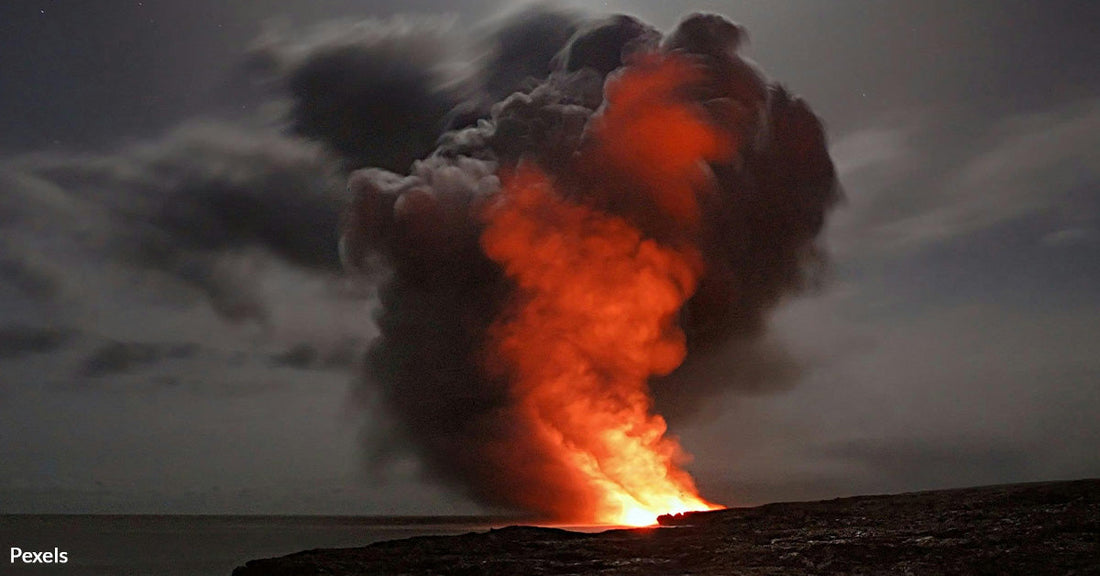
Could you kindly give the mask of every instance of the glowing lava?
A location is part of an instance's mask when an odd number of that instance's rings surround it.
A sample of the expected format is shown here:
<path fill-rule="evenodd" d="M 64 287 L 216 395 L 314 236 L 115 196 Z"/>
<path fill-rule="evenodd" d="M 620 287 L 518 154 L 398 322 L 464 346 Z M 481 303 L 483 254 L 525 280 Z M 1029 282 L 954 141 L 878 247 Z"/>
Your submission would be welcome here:
<path fill-rule="evenodd" d="M 698 493 L 690 476 L 678 466 L 687 459 L 675 440 L 665 436 L 666 426 L 662 417 L 651 414 L 646 380 L 652 375 L 667 373 L 679 365 L 686 353 L 684 336 L 675 323 L 679 309 L 694 290 L 697 259 L 648 239 L 624 220 L 560 199 L 544 175 L 526 167 L 508 183 L 500 201 L 490 209 L 491 222 L 481 239 L 488 255 L 503 264 L 520 291 L 515 309 L 493 327 L 493 355 L 506 362 L 517 409 L 544 449 L 556 453 L 586 494 L 588 509 L 570 514 L 584 521 L 632 525 L 653 524 L 659 514 L 713 508 Z"/>
<path fill-rule="evenodd" d="M 693 67 L 671 56 L 635 65 L 607 86 L 607 107 L 590 127 L 591 147 L 582 154 L 580 170 L 594 185 L 575 184 L 565 194 L 550 177 L 528 163 L 504 179 L 503 188 L 485 212 L 487 226 L 480 239 L 486 254 L 501 265 L 518 290 L 510 309 L 492 325 L 489 346 L 490 364 L 508 380 L 516 414 L 542 452 L 553 456 L 577 496 L 554 512 L 570 520 L 623 525 L 650 525 L 662 514 L 718 508 L 700 496 L 690 475 L 681 468 L 688 458 L 674 438 L 667 436 L 665 419 L 652 413 L 647 379 L 674 371 L 686 356 L 685 337 L 678 324 L 679 311 L 694 292 L 704 264 L 693 242 L 699 214 L 696 196 L 707 190 L 707 161 L 726 158 L 733 143 L 677 94 L 693 77 Z M 647 199 L 667 237 L 658 241 L 630 219 L 603 206 L 625 192 Z M 600 182 L 630 182 L 630 189 L 597 189 Z"/>

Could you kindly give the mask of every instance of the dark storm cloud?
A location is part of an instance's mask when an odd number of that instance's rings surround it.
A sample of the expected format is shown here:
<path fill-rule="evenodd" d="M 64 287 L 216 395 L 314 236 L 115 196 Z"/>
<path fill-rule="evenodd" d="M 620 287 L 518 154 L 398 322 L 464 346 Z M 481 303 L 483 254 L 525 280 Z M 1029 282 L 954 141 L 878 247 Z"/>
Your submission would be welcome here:
<path fill-rule="evenodd" d="M 251 55 L 251 65 L 280 84 L 290 94 L 289 122 L 294 133 L 323 142 L 351 168 L 376 166 L 404 173 L 414 161 L 430 152 L 444 127 L 444 118 L 457 102 L 453 87 L 447 85 L 455 80 L 448 68 L 457 49 L 449 35 L 449 21 L 397 18 L 386 21 L 367 20 L 352 24 L 327 24 L 299 37 L 273 30 L 256 42 Z"/>
<path fill-rule="evenodd" d="M 57 351 L 66 345 L 73 336 L 72 332 L 57 329 L 14 325 L 0 326 L 0 360 L 11 359 L 33 354 L 46 354 Z"/>
<path fill-rule="evenodd" d="M 263 318 L 265 305 L 257 298 L 249 267 L 239 262 L 241 254 L 254 249 L 304 269 L 330 274 L 338 270 L 337 231 L 341 199 L 332 169 L 316 148 L 267 130 L 254 131 L 214 124 L 192 124 L 179 128 L 158 140 L 137 144 L 108 155 L 36 155 L 14 158 L 3 165 L 10 193 L 2 206 L 11 213 L 11 229 L 21 242 L 8 244 L 7 262 L 27 261 L 18 251 L 34 254 L 60 243 L 67 243 L 65 258 L 76 257 L 73 253 L 141 269 L 157 270 L 203 293 L 218 312 L 230 319 Z M 57 240 L 42 245 L 41 231 L 49 229 Z"/>
<path fill-rule="evenodd" d="M 482 358 L 489 327 L 509 303 L 515 291 L 496 263 L 489 260 L 479 242 L 484 225 L 479 208 L 500 186 L 496 173 L 513 169 L 520 160 L 532 162 L 570 187 L 573 195 L 630 220 L 652 237 L 670 239 L 676 236 L 652 201 L 635 189 L 647 185 L 604 163 L 589 167 L 580 160 L 592 151 L 590 120 L 603 114 L 603 77 L 642 50 L 656 50 L 661 38 L 653 29 L 630 17 L 614 17 L 578 30 L 555 60 L 558 67 L 542 84 L 503 99 L 479 125 L 444 135 L 437 153 L 414 165 L 408 177 L 373 168 L 353 173 L 348 187 L 355 199 L 345 223 L 342 254 L 351 269 L 372 269 L 380 256 L 393 272 L 380 291 L 379 337 L 368 350 L 364 388 L 380 390 L 383 403 L 396 418 L 395 428 L 418 449 L 430 474 L 450 482 L 486 504 L 531 508 L 527 495 L 555 489 L 554 463 L 524 445 L 523 424 L 512 419 L 508 383 L 488 374 Z M 789 357 L 759 340 L 768 314 L 783 297 L 814 286 L 825 260 L 815 241 L 839 193 L 822 126 L 807 104 L 767 79 L 755 66 L 735 53 L 744 31 L 721 16 L 692 15 L 665 39 L 660 50 L 688 55 L 704 73 L 683 91 L 738 143 L 737 159 L 712 165 L 717 194 L 706 202 L 700 244 L 708 269 L 681 317 L 692 357 L 680 372 L 655 383 L 658 413 L 670 407 L 676 415 L 688 415 L 709 396 L 725 390 L 758 391 L 788 388 L 798 374 Z M 712 361 L 718 350 L 739 360 L 742 366 Z M 703 373 L 708 377 L 704 386 L 691 381 Z"/>

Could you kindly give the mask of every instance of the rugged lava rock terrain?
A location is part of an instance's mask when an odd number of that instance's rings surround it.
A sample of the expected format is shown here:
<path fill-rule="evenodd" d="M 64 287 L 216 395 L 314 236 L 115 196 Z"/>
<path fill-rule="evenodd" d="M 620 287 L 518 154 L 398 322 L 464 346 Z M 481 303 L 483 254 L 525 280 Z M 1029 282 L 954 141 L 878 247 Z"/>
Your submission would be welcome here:
<path fill-rule="evenodd" d="M 1100 480 L 990 487 L 840 499 L 817 502 L 775 504 L 662 518 L 662 527 L 585 534 L 547 528 L 512 527 L 458 536 L 422 537 L 373 544 L 362 548 L 306 551 L 280 558 L 251 561 L 233 571 L 233 576 L 362 575 L 490 575 L 513 576 L 582 574 L 633 575 L 790 575 L 794 574 L 927 575 L 1094 575 L 1100 575 Z"/>

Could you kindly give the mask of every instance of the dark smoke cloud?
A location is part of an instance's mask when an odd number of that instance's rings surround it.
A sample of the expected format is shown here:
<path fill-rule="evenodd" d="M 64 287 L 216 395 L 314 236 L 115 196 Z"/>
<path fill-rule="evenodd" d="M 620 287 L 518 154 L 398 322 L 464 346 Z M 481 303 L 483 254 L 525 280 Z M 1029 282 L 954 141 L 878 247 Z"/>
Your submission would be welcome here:
<path fill-rule="evenodd" d="M 816 239 L 839 192 L 822 125 L 810 108 L 737 54 L 745 30 L 718 15 L 689 15 L 667 37 L 631 17 L 619 16 L 580 25 L 553 59 L 554 71 L 535 86 L 502 96 L 477 123 L 442 135 L 439 147 L 405 174 L 374 168 L 354 172 L 348 183 L 354 199 L 345 221 L 341 255 L 351 269 L 390 271 L 379 295 L 378 336 L 368 351 L 363 389 L 375 391 L 395 418 L 394 428 L 422 455 L 427 472 L 462 489 L 485 504 L 530 509 L 528 494 L 553 485 L 553 465 L 538 454 L 522 452 L 523 442 L 510 418 L 507 383 L 487 374 L 483 353 L 486 331 L 513 293 L 511 286 L 480 248 L 482 205 L 500 186 L 497 176 L 525 160 L 590 197 L 585 199 L 632 220 L 653 237 L 667 235 L 650 202 L 629 193 L 630 183 L 608 180 L 614 171 L 581 168 L 575 158 L 586 153 L 588 121 L 602 113 L 604 80 L 647 50 L 684 54 L 703 70 L 703 79 L 685 87 L 687 95 L 739 144 L 734 159 L 711 166 L 718 193 L 705 200 L 701 242 L 707 270 L 680 320 L 688 338 L 689 360 L 678 372 L 653 383 L 657 410 L 687 417 L 710 395 L 728 390 L 757 391 L 790 386 L 798 369 L 778 348 L 762 340 L 768 313 L 785 297 L 813 287 L 825 263 Z M 599 198 L 600 190 L 612 190 L 608 198 Z"/>
<path fill-rule="evenodd" d="M 579 14 L 535 6 L 481 28 L 477 42 L 455 37 L 450 20 L 397 18 L 383 21 L 369 20 L 351 24 L 327 24 L 301 36 L 274 28 L 255 43 L 250 56 L 251 67 L 264 77 L 274 80 L 289 96 L 287 116 L 293 133 L 321 142 L 341 159 L 346 169 L 373 167 L 407 175 L 413 162 L 429 155 L 437 146 L 437 140 L 452 130 L 476 126 L 479 120 L 493 117 L 494 105 L 518 92 L 527 93 L 539 86 L 554 71 L 561 52 L 586 22 Z"/>
<path fill-rule="evenodd" d="M 656 410 L 673 426 L 703 414 L 708 417 L 719 416 L 714 410 L 721 404 L 705 401 L 726 392 L 735 392 L 739 395 L 756 395 L 769 394 L 791 389 L 803 375 L 803 368 L 793 356 L 779 344 L 764 337 L 730 336 L 724 342 L 712 342 L 705 346 L 695 344 L 696 340 L 688 340 L 694 346 L 682 365 L 670 375 L 653 379 L 651 389 Z"/>
<path fill-rule="evenodd" d="M 518 90 L 530 90 L 542 82 L 553 71 L 554 59 L 583 23 L 582 17 L 577 14 L 535 7 L 519 13 L 496 25 L 490 34 L 483 50 L 487 53 L 479 66 L 478 79 L 487 99 L 487 104 L 491 105 L 509 96 Z"/>
<path fill-rule="evenodd" d="M 252 49 L 251 65 L 263 75 L 275 79 L 290 94 L 289 121 L 293 133 L 320 141 L 341 158 L 347 168 L 373 166 L 404 173 L 414 160 L 424 157 L 434 148 L 436 139 L 443 131 L 446 116 L 458 102 L 454 74 L 447 65 L 456 49 L 447 21 L 396 19 L 385 21 L 364 21 L 349 25 L 328 24 L 300 37 L 274 28 L 261 38 Z"/>
<path fill-rule="evenodd" d="M 557 57 L 559 68 L 567 72 L 576 72 L 587 69 L 595 72 L 603 77 L 622 67 L 630 54 L 654 48 L 661 36 L 658 30 L 633 17 L 625 15 L 614 15 L 607 18 L 589 23 L 572 38 Z"/>

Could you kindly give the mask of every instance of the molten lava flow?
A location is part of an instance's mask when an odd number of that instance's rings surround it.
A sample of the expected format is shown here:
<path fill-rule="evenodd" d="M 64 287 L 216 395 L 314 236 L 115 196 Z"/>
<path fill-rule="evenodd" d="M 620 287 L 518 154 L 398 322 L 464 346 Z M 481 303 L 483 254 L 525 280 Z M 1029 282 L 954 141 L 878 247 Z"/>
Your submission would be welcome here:
<path fill-rule="evenodd" d="M 582 152 L 580 170 L 595 182 L 617 182 L 612 192 L 598 185 L 565 195 L 546 174 L 526 164 L 506 179 L 502 190 L 486 211 L 487 226 L 480 240 L 487 255 L 500 264 L 519 289 L 513 307 L 492 326 L 488 354 L 509 379 L 517 416 L 541 448 L 559 461 L 583 502 L 564 502 L 553 512 L 568 520 L 628 525 L 649 525 L 661 514 L 717 508 L 699 495 L 692 479 L 680 466 L 688 459 L 675 439 L 667 437 L 664 418 L 652 414 L 647 379 L 674 371 L 686 354 L 685 337 L 677 323 L 679 311 L 694 291 L 704 264 L 692 242 L 699 215 L 696 196 L 707 180 L 706 161 L 727 158 L 732 142 L 709 124 L 677 94 L 694 76 L 687 62 L 667 56 L 629 69 L 607 87 L 607 107 L 591 126 L 592 145 Z M 645 199 L 668 239 L 658 242 L 628 218 L 606 209 L 618 203 L 613 195 L 627 193 Z M 683 232 L 669 235 L 670 226 Z"/>

